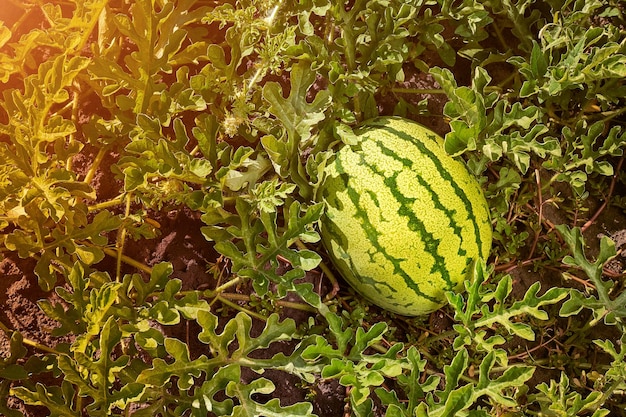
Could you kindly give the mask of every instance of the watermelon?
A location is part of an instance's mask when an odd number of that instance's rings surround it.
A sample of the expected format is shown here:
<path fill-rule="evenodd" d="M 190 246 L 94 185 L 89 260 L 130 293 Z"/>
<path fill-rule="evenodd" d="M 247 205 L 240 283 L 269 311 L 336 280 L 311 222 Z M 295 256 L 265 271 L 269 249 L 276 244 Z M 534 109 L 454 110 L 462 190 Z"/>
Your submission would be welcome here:
<path fill-rule="evenodd" d="M 391 312 L 409 316 L 423 315 L 436 310 L 445 304 L 445 291 L 462 289 L 464 280 L 469 279 L 474 262 L 488 257 L 492 241 L 492 230 L 488 205 L 478 182 L 468 171 L 462 160 L 453 158 L 444 151 L 442 138 L 416 122 L 396 117 L 380 117 L 367 122 L 355 131 L 358 139 L 354 145 L 345 145 L 328 160 L 316 193 L 317 200 L 325 202 L 325 212 L 319 224 L 322 241 L 336 269 L 353 288 L 371 302 Z"/>

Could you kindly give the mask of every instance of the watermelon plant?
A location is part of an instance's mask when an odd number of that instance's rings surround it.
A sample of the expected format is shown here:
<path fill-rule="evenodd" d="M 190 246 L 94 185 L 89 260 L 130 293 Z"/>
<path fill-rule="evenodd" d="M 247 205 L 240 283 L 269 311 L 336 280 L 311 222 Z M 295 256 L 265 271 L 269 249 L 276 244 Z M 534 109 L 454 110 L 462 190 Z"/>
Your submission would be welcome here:
<path fill-rule="evenodd" d="M 613 0 L 484 1 L 294 0 L 45 0 L 5 2 L 0 10 L 0 290 L 4 307 L 0 315 L 0 414 L 8 416 L 353 416 L 623 415 L 626 408 L 625 264 L 621 255 L 626 227 L 623 163 L 626 85 L 625 6 Z"/>

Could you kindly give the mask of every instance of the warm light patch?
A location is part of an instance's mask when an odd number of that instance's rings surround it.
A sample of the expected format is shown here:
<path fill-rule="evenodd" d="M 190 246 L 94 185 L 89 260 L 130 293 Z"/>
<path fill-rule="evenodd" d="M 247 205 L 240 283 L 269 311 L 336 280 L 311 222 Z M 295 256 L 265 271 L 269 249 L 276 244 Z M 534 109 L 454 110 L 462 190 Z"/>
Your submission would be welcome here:
<path fill-rule="evenodd" d="M 27 0 L 3 0 L 0 9 L 0 20 L 6 27 L 11 28 L 22 19 L 26 17 L 28 10 L 34 6 L 31 1 Z"/>

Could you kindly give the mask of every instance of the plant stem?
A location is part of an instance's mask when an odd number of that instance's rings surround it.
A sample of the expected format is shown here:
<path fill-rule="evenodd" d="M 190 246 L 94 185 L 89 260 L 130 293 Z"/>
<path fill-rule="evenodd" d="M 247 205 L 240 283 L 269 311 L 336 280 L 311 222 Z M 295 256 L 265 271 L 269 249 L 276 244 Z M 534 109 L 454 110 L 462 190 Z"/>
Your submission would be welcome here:
<path fill-rule="evenodd" d="M 393 93 L 416 94 L 421 95 L 446 94 L 443 89 L 430 89 L 408 88 L 398 87 L 394 87 L 390 89 Z"/>
<path fill-rule="evenodd" d="M 319 266 L 322 271 L 331 283 L 332 285 L 332 291 L 325 297 L 327 301 L 335 297 L 339 290 L 339 285 L 337 280 L 333 273 L 327 265 L 322 261 Z M 302 250 L 308 249 L 304 243 L 303 243 L 298 239 L 294 241 L 298 248 Z"/>
<path fill-rule="evenodd" d="M 607 195 L 603 203 L 590 220 L 583 225 L 581 229 L 583 232 L 594 223 L 607 206 L 612 196 L 614 188 L 623 164 L 624 158 L 623 156 L 619 161 L 614 173 Z"/>
<path fill-rule="evenodd" d="M 96 172 L 105 156 L 107 153 L 107 147 L 105 146 L 100 148 L 96 156 L 92 162 L 91 166 L 84 179 L 84 183 L 90 184 L 95 176 Z"/>
<path fill-rule="evenodd" d="M 536 249 L 540 235 L 543 218 L 543 197 L 542 190 L 540 173 L 538 169 L 535 169 L 535 174 L 537 186 L 538 194 L 537 192 L 538 200 L 538 214 L 537 229 L 535 232 L 535 236 L 527 259 L 532 259 Z"/>
<path fill-rule="evenodd" d="M 61 355 L 62 353 L 54 349 L 42 344 L 27 338 L 22 338 L 22 343 L 29 346 L 33 347 L 39 350 L 54 354 Z M 0 322 L 0 328 L 6 335 L 10 337 L 15 331 L 7 327 L 4 323 Z"/>
<path fill-rule="evenodd" d="M 263 321 L 267 321 L 267 317 L 240 306 L 224 297 L 225 294 L 221 294 L 215 298 L 216 301 L 220 301 L 221 303 L 226 305 L 237 310 L 242 311 L 246 313 L 251 316 Z M 236 295 L 235 293 L 230 295 Z"/>
<path fill-rule="evenodd" d="M 605 116 L 601 121 L 606 122 L 622 114 L 626 113 L 626 107 L 623 107 L 623 108 L 616 110 L 603 112 L 601 113 L 604 117 Z"/>
<path fill-rule="evenodd" d="M 624 378 L 619 378 L 621 379 L 617 379 L 610 384 L 608 388 L 604 389 L 603 392 L 601 401 L 598 402 L 598 404 L 605 404 L 622 383 L 624 383 Z"/>
<path fill-rule="evenodd" d="M 121 270 L 122 258 L 124 246 L 126 235 L 126 228 L 122 222 L 122 226 L 119 230 L 119 233 L 116 242 L 117 255 L 116 270 L 116 281 L 121 283 Z M 126 196 L 125 218 L 127 219 L 130 215 L 131 193 Z"/>
<path fill-rule="evenodd" d="M 289 308 L 309 312 L 316 313 L 319 311 L 317 309 L 307 304 L 300 303 L 281 300 L 277 300 L 276 305 L 286 308 Z M 222 293 L 215 296 L 219 301 L 223 301 L 224 299 L 231 300 L 249 302 L 252 298 L 248 295 L 243 294 L 227 293 Z"/>
<path fill-rule="evenodd" d="M 88 206 L 88 211 L 91 212 L 102 210 L 110 207 L 114 207 L 119 205 L 123 203 L 124 201 L 123 196 L 124 198 L 124 194 L 120 194 L 120 195 L 110 200 L 105 201 L 100 203 L 98 203 Z"/>
<path fill-rule="evenodd" d="M 79 99 L 78 101 L 80 95 L 78 91 L 74 91 L 71 103 L 72 112 L 71 115 L 72 121 L 76 124 L 78 124 L 78 107 Z M 73 159 L 71 157 L 66 160 L 66 168 L 68 171 L 72 170 L 73 163 Z M 69 139 L 70 145 L 75 141 L 75 133 L 71 133 Z"/>
<path fill-rule="evenodd" d="M 136 268 L 149 274 L 153 273 L 152 272 L 152 268 L 146 265 L 127 256 L 122 254 L 119 258 L 126 264 Z M 101 248 L 104 253 L 117 259 L 118 255 L 117 251 L 110 248 Z"/>
<path fill-rule="evenodd" d="M 276 304 L 284 308 L 289 308 L 293 309 L 307 312 L 316 313 L 318 312 L 318 309 L 306 304 L 295 302 L 291 302 L 282 300 L 278 300 L 277 299 Z"/>
<path fill-rule="evenodd" d="M 225 291 L 227 289 L 241 282 L 241 277 L 237 277 L 217 287 L 213 290 L 211 291 L 215 294 L 218 294 Z"/>

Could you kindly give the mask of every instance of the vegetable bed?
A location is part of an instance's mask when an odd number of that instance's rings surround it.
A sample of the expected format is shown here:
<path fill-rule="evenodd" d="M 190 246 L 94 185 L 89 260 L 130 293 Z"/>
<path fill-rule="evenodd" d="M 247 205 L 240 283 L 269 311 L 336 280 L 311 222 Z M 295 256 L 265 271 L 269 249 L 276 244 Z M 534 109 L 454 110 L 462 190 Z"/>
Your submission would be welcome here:
<path fill-rule="evenodd" d="M 0 8 L 0 299 L 0 415 L 12 416 L 492 416 L 626 415 L 626 290 L 622 250 L 626 241 L 626 177 L 622 169 L 626 139 L 626 19 L 622 1 L 492 1 L 290 0 L 54 0 L 37 2 L 8 0 Z M 338 235 L 321 244 L 325 215 L 345 209 L 346 198 L 334 208 L 317 193 L 341 148 L 358 144 L 362 125 L 376 117 L 417 121 L 443 138 L 442 151 L 461 161 L 484 194 L 493 232 L 492 247 L 462 260 L 468 278 L 459 286 L 445 285 L 441 308 L 413 316 L 380 308 L 374 293 L 364 298 L 345 264 L 330 260 L 348 246 Z M 395 261 L 428 263 L 439 238 L 404 238 L 419 256 Z M 391 242 L 357 214 L 374 249 L 367 252 L 372 262 Z M 443 203 L 449 188 L 427 196 L 451 218 L 463 211 L 458 203 Z M 396 213 L 416 229 L 425 214 L 403 202 Z M 382 208 L 384 192 L 366 189 L 367 200 Z M 419 282 L 437 281 L 420 271 Z M 416 157 L 393 153 L 399 161 Z"/>

